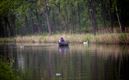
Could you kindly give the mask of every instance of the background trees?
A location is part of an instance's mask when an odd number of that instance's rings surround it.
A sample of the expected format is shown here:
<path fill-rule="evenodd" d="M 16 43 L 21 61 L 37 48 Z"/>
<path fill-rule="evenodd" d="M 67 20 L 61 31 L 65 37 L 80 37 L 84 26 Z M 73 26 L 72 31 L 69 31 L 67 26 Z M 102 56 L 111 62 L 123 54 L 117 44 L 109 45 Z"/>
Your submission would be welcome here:
<path fill-rule="evenodd" d="M 0 3 L 0 25 L 1 27 L 0 32 L 0 36 L 2 37 L 15 36 L 16 34 L 18 35 L 37 34 L 47 33 L 51 34 L 60 32 L 79 33 L 93 33 L 105 31 L 110 32 L 114 32 L 114 28 L 115 29 L 119 28 L 119 30 L 117 31 L 126 32 L 129 24 L 128 25 L 129 22 L 128 21 L 129 15 L 127 11 L 129 7 L 128 6 L 129 1 L 127 0 L 80 0 L 12 0 L 14 1 L 8 0 L 1 0 Z"/>

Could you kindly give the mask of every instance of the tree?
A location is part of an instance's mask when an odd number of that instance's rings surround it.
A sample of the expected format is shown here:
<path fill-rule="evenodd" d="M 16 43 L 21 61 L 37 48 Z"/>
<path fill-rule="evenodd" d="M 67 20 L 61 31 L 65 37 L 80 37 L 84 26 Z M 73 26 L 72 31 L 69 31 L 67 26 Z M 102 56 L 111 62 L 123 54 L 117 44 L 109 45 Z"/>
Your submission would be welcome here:
<path fill-rule="evenodd" d="M 96 19 L 96 12 L 95 14 L 96 11 L 95 6 L 96 8 L 95 4 L 96 4 L 95 0 L 89 0 L 89 11 L 91 18 L 92 25 L 93 29 L 93 33 L 96 35 L 97 24 Z"/>

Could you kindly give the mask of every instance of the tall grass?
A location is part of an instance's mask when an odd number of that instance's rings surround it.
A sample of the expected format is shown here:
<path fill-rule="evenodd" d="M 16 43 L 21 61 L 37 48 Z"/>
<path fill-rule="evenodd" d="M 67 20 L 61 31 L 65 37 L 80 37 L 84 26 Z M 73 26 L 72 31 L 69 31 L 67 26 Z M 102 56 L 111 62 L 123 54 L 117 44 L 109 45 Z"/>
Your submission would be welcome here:
<path fill-rule="evenodd" d="M 93 43 L 98 43 L 113 44 L 129 44 L 129 33 L 113 33 L 99 34 L 95 35 L 91 34 L 66 34 L 63 33 L 61 34 L 45 35 L 39 35 L 23 36 L 18 36 L 14 38 L 0 38 L 0 43 L 3 42 L 8 42 L 9 40 L 9 42 L 13 41 L 11 42 L 22 43 L 57 43 L 60 37 L 64 37 L 66 41 L 70 42 L 71 43 L 81 43 L 87 41 Z"/>
<path fill-rule="evenodd" d="M 15 38 L 0 38 L 0 44 L 3 43 L 8 43 L 9 42 L 10 43 L 15 42 Z"/>
<path fill-rule="evenodd" d="M 95 37 L 96 43 L 100 43 L 113 44 L 129 44 L 129 33 L 113 33 L 111 34 L 104 34 L 96 35 Z"/>
<path fill-rule="evenodd" d="M 78 43 L 86 41 L 90 41 L 93 37 L 93 35 L 89 34 L 54 34 L 52 35 L 45 35 L 41 36 L 43 35 L 33 36 L 28 36 L 20 37 L 16 37 L 16 42 L 29 42 L 33 43 L 38 42 L 43 42 L 47 43 L 52 42 L 52 43 L 59 42 L 57 41 L 61 38 L 59 37 L 64 37 L 66 41 L 73 43 Z"/>

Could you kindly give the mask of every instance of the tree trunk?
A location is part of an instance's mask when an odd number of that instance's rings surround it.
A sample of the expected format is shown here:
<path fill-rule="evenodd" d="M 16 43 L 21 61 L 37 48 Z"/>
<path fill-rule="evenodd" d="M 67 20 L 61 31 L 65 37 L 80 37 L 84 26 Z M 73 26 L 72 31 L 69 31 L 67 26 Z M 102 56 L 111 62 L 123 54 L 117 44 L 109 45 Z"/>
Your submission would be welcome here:
<path fill-rule="evenodd" d="M 9 22 L 8 17 L 4 17 L 4 33 L 5 37 L 13 36 L 11 34 L 11 26 Z"/>
<path fill-rule="evenodd" d="M 52 32 L 51 31 L 51 27 L 49 17 L 49 11 L 48 0 L 45 0 L 45 4 L 46 10 L 45 14 L 46 18 L 47 24 L 49 34 L 50 36 Z"/>
<path fill-rule="evenodd" d="M 15 22 L 16 18 L 14 14 L 11 14 L 10 16 L 10 20 L 9 21 L 10 25 L 11 29 L 10 27 L 11 32 L 11 36 L 13 36 L 13 38 L 16 34 L 16 30 L 14 29 L 16 29 L 16 25 Z"/>
<path fill-rule="evenodd" d="M 109 7 L 110 6 L 109 12 L 110 20 L 110 24 L 112 32 L 113 32 L 113 19 L 112 6 L 112 0 L 109 0 L 109 5 L 110 3 Z"/>
<path fill-rule="evenodd" d="M 78 22 L 78 27 L 79 27 L 81 23 L 80 20 L 81 22 L 80 17 L 80 7 L 79 2 L 77 6 L 77 10 Z"/>
<path fill-rule="evenodd" d="M 91 19 L 93 30 L 94 35 L 96 35 L 97 24 L 96 21 L 96 15 L 95 4 L 95 0 L 89 0 L 89 10 Z"/>
<path fill-rule="evenodd" d="M 118 12 L 117 6 L 115 6 L 116 14 L 118 22 L 120 28 L 120 32 L 124 32 L 122 30 L 122 28 L 119 15 Z"/>

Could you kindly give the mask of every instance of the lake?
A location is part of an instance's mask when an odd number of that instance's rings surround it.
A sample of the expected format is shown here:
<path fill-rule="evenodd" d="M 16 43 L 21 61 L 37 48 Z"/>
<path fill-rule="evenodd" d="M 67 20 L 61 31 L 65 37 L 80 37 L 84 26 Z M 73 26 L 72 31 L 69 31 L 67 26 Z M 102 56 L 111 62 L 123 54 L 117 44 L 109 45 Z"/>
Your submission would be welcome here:
<path fill-rule="evenodd" d="M 22 80 L 128 80 L 129 62 L 129 46 L 121 45 L 97 45 L 93 44 L 89 45 L 77 44 L 72 44 L 68 47 L 58 47 L 58 45 L 56 44 L 34 44 L 29 45 L 19 44 L 10 44 L 6 45 L 0 45 L 0 53 L 3 55 L 7 55 L 11 59 L 13 63 L 12 65 L 14 69 L 18 71 L 21 76 Z"/>

